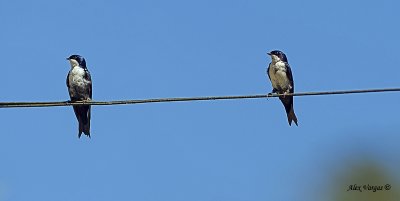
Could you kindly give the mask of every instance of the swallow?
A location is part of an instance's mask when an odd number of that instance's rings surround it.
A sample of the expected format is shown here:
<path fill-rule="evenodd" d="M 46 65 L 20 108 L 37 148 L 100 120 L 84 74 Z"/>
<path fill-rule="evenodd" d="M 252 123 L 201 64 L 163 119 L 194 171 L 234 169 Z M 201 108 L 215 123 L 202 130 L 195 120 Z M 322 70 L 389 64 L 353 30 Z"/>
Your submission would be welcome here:
<path fill-rule="evenodd" d="M 67 77 L 66 82 L 68 89 L 70 98 L 72 102 L 77 101 L 92 101 L 92 83 L 91 76 L 87 68 L 85 59 L 79 55 L 72 55 L 66 59 L 70 62 L 71 68 L 69 72 Z M 74 105 L 73 109 L 79 124 L 78 138 L 80 138 L 83 133 L 90 138 L 90 129 L 91 109 L 91 105 Z"/>
<path fill-rule="evenodd" d="M 291 69 L 286 56 L 283 52 L 278 50 L 275 50 L 268 53 L 272 60 L 268 67 L 267 72 L 269 78 L 271 82 L 273 88 L 272 93 L 276 93 L 283 94 L 283 96 L 279 96 L 279 98 L 283 104 L 285 108 L 289 125 L 291 126 L 292 122 L 293 122 L 298 126 L 297 118 L 294 111 L 293 104 L 293 96 L 284 96 L 289 93 L 294 93 L 294 83 Z"/>

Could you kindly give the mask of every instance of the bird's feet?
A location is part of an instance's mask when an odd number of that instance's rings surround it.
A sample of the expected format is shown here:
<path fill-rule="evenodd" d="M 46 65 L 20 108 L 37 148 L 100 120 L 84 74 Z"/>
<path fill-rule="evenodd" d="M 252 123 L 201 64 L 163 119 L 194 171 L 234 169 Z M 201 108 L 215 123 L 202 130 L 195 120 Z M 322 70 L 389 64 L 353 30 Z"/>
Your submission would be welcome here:
<path fill-rule="evenodd" d="M 272 92 L 268 93 L 268 96 L 272 96 L 272 95 L 277 93 L 277 90 L 275 89 L 273 89 Z"/>
<path fill-rule="evenodd" d="M 286 95 L 290 93 L 289 91 L 285 91 L 283 94 L 283 98 L 286 98 Z"/>
<path fill-rule="evenodd" d="M 268 97 L 272 97 L 278 93 L 275 92 L 271 92 L 267 94 Z"/>

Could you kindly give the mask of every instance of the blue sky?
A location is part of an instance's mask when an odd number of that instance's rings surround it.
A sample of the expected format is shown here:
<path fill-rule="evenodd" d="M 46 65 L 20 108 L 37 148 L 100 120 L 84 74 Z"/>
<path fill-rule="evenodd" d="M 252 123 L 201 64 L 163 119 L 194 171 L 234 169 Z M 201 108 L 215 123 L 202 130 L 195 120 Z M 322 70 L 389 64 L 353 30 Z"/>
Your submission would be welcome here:
<path fill-rule="evenodd" d="M 77 138 L 77 123 L 71 107 L 2 109 L 0 113 L 1 126 L 0 155 L 0 200 L 145 200 L 149 201 L 168 200 L 320 200 L 316 192 L 322 194 L 331 183 L 337 170 L 345 169 L 353 163 L 366 158 L 384 167 L 388 174 L 394 175 L 400 165 L 398 104 L 400 93 L 383 93 L 310 97 L 296 97 L 294 105 L 300 127 L 288 127 L 284 109 L 278 99 L 238 100 L 92 107 L 92 138 Z M 398 1 L 252 1 L 47 1 L 0 1 L 0 55 L 2 63 L 1 96 L 0 101 L 63 101 L 69 99 L 65 80 L 70 67 L 65 58 L 72 54 L 79 54 L 85 57 L 93 80 L 93 100 L 113 100 L 176 97 L 265 94 L 271 91 L 271 85 L 266 75 L 266 69 L 269 62 L 266 52 L 276 49 L 284 51 L 289 58 L 298 92 L 315 91 L 399 87 L 399 53 Z"/>

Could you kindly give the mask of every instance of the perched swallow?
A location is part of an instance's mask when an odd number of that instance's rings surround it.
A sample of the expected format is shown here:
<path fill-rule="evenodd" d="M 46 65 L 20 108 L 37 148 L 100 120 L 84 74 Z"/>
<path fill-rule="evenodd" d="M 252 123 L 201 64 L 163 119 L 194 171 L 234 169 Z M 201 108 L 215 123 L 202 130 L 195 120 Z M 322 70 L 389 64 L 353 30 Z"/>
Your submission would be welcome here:
<path fill-rule="evenodd" d="M 272 61 L 269 65 L 267 72 L 273 88 L 272 93 L 277 93 L 281 94 L 294 93 L 294 83 L 292 73 L 286 55 L 282 52 L 278 50 L 274 50 L 267 54 L 271 56 Z M 294 112 L 293 103 L 293 96 L 286 96 L 284 95 L 279 97 L 285 108 L 288 120 L 290 126 L 293 120 L 298 127 L 297 118 Z"/>
<path fill-rule="evenodd" d="M 78 55 L 72 55 L 66 59 L 70 61 L 71 68 L 68 74 L 66 82 L 71 100 L 72 101 L 90 101 L 92 98 L 92 82 L 90 74 L 86 66 L 86 61 L 82 56 Z M 91 105 L 74 105 L 73 108 L 76 116 L 79 123 L 79 130 L 78 137 L 80 138 L 82 132 L 90 138 L 90 127 L 91 109 Z"/>

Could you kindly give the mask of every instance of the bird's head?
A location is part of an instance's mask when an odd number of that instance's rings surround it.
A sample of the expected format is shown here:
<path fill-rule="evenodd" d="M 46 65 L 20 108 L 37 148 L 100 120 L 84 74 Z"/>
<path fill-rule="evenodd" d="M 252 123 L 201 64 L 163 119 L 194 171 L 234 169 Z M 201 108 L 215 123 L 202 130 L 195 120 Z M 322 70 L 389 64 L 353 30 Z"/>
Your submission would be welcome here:
<path fill-rule="evenodd" d="M 82 56 L 78 55 L 72 55 L 66 59 L 69 60 L 72 68 L 76 66 L 81 66 L 82 68 L 86 68 L 86 62 L 84 58 Z"/>
<path fill-rule="evenodd" d="M 284 62 L 288 62 L 286 55 L 281 51 L 277 50 L 274 50 L 266 54 L 270 55 L 273 62 L 283 61 Z"/>

